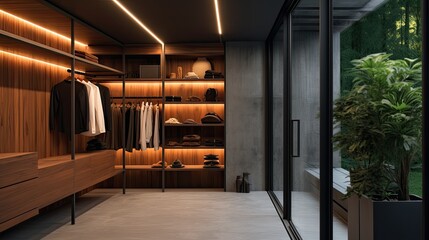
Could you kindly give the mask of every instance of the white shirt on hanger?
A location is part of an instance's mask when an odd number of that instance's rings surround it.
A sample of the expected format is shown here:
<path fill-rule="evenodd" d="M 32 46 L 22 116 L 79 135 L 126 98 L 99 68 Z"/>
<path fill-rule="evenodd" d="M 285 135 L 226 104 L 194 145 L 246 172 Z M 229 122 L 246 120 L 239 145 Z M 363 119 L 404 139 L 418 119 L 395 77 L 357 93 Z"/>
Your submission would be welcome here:
<path fill-rule="evenodd" d="M 94 84 L 90 82 L 87 82 L 95 89 L 94 102 L 95 113 L 96 127 L 96 134 L 99 134 L 107 132 L 106 131 L 105 127 L 104 114 L 103 108 L 100 91 L 98 87 Z"/>
<path fill-rule="evenodd" d="M 96 127 L 95 112 L 94 101 L 95 103 L 94 96 L 95 98 L 95 93 L 93 89 L 89 84 L 84 81 L 78 80 L 78 81 L 86 86 L 88 95 L 88 105 L 89 115 L 88 120 L 89 118 L 89 125 L 88 123 L 89 128 L 88 131 L 81 133 L 82 135 L 89 136 L 93 136 L 96 132 Z"/>
<path fill-rule="evenodd" d="M 140 139 L 139 141 L 141 145 L 141 149 L 144 150 L 148 149 L 147 148 L 146 143 L 146 131 L 145 129 L 146 125 L 147 107 L 148 103 L 144 104 L 144 102 L 142 102 L 141 109 L 141 113 L 140 130 Z"/>

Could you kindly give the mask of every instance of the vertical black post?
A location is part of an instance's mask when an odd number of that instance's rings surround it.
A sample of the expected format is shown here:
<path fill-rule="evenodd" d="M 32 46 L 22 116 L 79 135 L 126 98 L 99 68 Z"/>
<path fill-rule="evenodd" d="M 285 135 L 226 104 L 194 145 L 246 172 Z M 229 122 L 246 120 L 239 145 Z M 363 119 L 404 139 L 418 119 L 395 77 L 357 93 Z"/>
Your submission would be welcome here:
<path fill-rule="evenodd" d="M 272 92 L 273 86 L 273 38 L 266 42 L 266 64 L 267 68 L 266 77 L 267 81 L 265 105 L 266 113 L 265 119 L 266 123 L 265 126 L 266 135 L 265 133 L 266 139 L 265 143 L 266 157 L 266 185 L 266 191 L 270 192 L 274 191 L 273 180 L 274 176 L 273 175 L 273 125 L 272 121 L 273 109 L 273 90 Z"/>
<path fill-rule="evenodd" d="M 75 39 L 74 32 L 74 21 L 75 20 L 71 19 L 71 52 L 73 56 L 71 60 L 71 160 L 75 161 L 75 44 L 74 37 Z M 74 192 L 73 192 L 71 201 L 71 224 L 74 225 L 75 223 L 75 212 L 76 196 Z M 73 178 L 75 177 L 73 174 Z M 73 179 L 73 183 L 74 185 L 74 181 Z"/>
<path fill-rule="evenodd" d="M 333 159 L 332 146 L 333 120 L 332 116 L 333 98 L 333 62 L 332 57 L 333 53 L 332 42 L 332 0 L 320 0 L 320 24 L 319 28 L 320 44 L 320 240 L 329 240 L 333 239 L 333 235 L 332 222 L 333 218 L 332 213 L 332 173 L 332 157 Z"/>
<path fill-rule="evenodd" d="M 283 126 L 284 130 L 283 137 L 284 139 L 283 144 L 284 154 L 283 167 L 284 165 L 283 176 L 284 182 L 283 201 L 284 207 L 283 218 L 291 222 L 292 214 L 292 173 L 293 175 L 292 166 L 292 152 L 293 136 L 291 127 L 292 113 L 292 105 L 291 88 L 292 84 L 291 65 L 292 51 L 291 53 L 292 39 L 292 20 L 291 13 L 289 12 L 284 15 L 283 23 L 284 35 L 283 39 L 284 47 L 284 63 L 283 65 L 284 71 L 283 102 L 283 109 L 284 115 Z"/>
<path fill-rule="evenodd" d="M 422 239 L 429 239 L 429 235 L 426 230 L 426 218 L 429 214 L 429 209 L 428 205 L 429 201 L 429 182 L 428 167 L 429 159 L 427 147 L 429 134 L 429 129 L 427 125 L 427 121 L 429 121 L 429 114 L 427 110 L 429 106 L 428 90 L 429 84 L 429 72 L 428 68 L 429 60 L 429 45 L 428 47 L 429 22 L 428 24 L 429 18 L 428 16 L 429 12 L 429 4 L 427 0 L 422 0 L 423 28 L 423 36 L 422 43 L 423 41 L 422 56 L 422 77 L 423 99 L 423 120 L 422 151 L 422 187 L 423 203 L 422 235 Z"/>
<path fill-rule="evenodd" d="M 122 112 L 123 116 L 122 129 L 123 127 L 122 140 L 123 145 L 122 152 L 122 174 L 123 182 L 122 191 L 124 195 L 126 192 L 126 162 L 125 143 L 125 113 L 126 109 L 125 104 L 125 92 L 126 94 L 125 85 L 125 74 L 124 75 L 123 73 L 122 78 Z M 125 48 L 123 46 L 122 49 L 122 71 L 125 73 Z"/>
<path fill-rule="evenodd" d="M 163 103 L 162 107 L 163 121 L 165 121 L 165 109 L 164 105 L 165 101 L 165 88 L 166 68 L 165 49 L 165 45 L 161 43 L 161 69 L 162 89 L 162 99 L 163 99 L 162 103 Z M 165 190 L 165 139 L 165 125 L 163 122 L 162 127 L 162 167 L 161 178 L 162 192 L 166 191 Z"/>

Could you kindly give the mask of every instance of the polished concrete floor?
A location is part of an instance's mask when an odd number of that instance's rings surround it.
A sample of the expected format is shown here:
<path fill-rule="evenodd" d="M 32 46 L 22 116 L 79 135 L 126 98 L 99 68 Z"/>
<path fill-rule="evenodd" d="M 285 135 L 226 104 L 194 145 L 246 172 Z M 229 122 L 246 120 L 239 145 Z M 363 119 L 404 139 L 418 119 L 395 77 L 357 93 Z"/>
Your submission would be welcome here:
<path fill-rule="evenodd" d="M 184 240 L 200 239 L 209 240 L 213 239 L 232 240 L 265 240 L 290 239 L 266 192 L 252 192 L 248 194 L 208 190 L 167 190 L 163 193 L 158 190 L 138 189 L 129 189 L 126 195 L 121 194 L 121 190 L 113 189 L 98 189 L 79 198 L 77 204 L 77 214 L 76 225 L 69 225 L 70 211 L 69 206 L 65 206 L 36 217 L 0 234 L 0 239 L 103 239 L 130 239 L 161 240 L 165 239 Z"/>

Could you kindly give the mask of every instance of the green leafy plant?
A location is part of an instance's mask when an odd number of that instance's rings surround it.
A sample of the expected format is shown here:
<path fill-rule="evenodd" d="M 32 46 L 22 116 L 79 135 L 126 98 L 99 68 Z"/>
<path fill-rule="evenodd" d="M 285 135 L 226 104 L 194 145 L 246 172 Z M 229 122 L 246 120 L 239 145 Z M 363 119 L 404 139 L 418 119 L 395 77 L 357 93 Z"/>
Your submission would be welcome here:
<path fill-rule="evenodd" d="M 399 200 L 409 200 L 409 189 L 408 185 L 410 166 L 413 159 L 419 156 L 421 147 L 422 101 L 421 80 L 421 61 L 414 59 L 407 59 L 393 60 L 389 59 L 390 54 L 382 53 L 377 53 L 352 61 L 353 67 L 349 73 L 353 78 L 353 86 L 351 90 L 335 101 L 334 116 L 336 127 L 341 129 L 334 136 L 335 147 L 340 149 L 343 155 L 353 160 L 353 166 L 350 170 L 351 186 L 348 192 L 367 196 L 373 199 L 386 199 L 393 195 L 397 195 Z"/>

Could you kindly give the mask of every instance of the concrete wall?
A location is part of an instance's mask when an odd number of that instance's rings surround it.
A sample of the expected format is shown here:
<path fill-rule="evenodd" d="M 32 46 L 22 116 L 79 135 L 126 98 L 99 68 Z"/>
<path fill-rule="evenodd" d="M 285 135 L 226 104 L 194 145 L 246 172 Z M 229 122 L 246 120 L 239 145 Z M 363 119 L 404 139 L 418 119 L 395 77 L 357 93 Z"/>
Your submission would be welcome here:
<path fill-rule="evenodd" d="M 237 175 L 241 175 L 244 171 L 250 173 L 251 190 L 265 190 L 265 97 L 265 42 L 227 42 L 226 46 L 226 153 L 226 187 L 227 191 L 235 191 L 235 180 Z"/>

